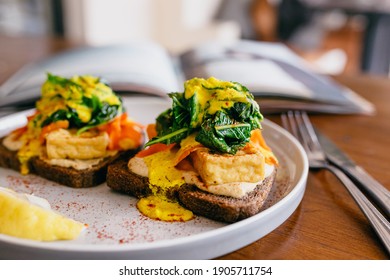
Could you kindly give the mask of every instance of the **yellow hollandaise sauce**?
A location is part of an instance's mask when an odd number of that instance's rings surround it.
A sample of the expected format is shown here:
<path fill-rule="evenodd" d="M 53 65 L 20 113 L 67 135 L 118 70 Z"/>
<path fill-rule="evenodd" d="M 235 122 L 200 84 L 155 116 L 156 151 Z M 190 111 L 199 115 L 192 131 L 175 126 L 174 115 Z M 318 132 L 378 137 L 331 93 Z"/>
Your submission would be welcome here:
<path fill-rule="evenodd" d="M 69 79 L 49 74 L 41 89 L 41 97 L 36 103 L 36 113 L 28 118 L 28 124 L 24 127 L 24 131 L 18 139 L 24 143 L 18 151 L 18 158 L 21 164 L 21 174 L 29 174 L 29 160 L 36 156 L 42 156 L 45 152 L 45 148 L 44 143 L 46 134 L 56 129 L 73 129 L 81 133 L 97 126 L 107 123 L 123 113 L 122 103 L 121 100 L 110 87 L 103 83 L 98 77 L 88 76 L 75 76 Z"/>
<path fill-rule="evenodd" d="M 6 188 L 0 187 L 0 233 L 16 237 L 40 241 L 70 240 L 77 238 L 85 227 L 85 225 L 77 221 L 65 217 L 51 210 L 48 202 L 41 198 L 20 194 Z"/>
<path fill-rule="evenodd" d="M 144 160 L 148 168 L 149 185 L 154 195 L 140 199 L 137 205 L 138 210 L 144 215 L 152 219 L 159 220 L 167 222 L 186 221 L 193 219 L 194 216 L 192 212 L 182 207 L 178 202 L 168 198 L 168 193 L 172 191 L 185 183 L 181 171 L 175 168 L 175 163 L 176 153 L 170 149 L 168 150 L 153 154 L 144 158 Z"/>
<path fill-rule="evenodd" d="M 87 76 L 75 76 L 69 79 L 63 78 L 58 76 L 50 75 L 42 86 L 41 92 L 42 94 L 41 99 L 37 101 L 37 109 L 43 116 L 42 120 L 46 117 L 51 115 L 59 110 L 68 110 L 69 107 L 75 112 L 82 123 L 87 123 L 91 120 L 94 109 L 93 102 L 103 104 L 101 103 L 106 103 L 110 105 L 121 105 L 121 101 L 117 95 L 113 92 L 111 88 L 100 81 L 100 78 L 86 75 Z"/>
<path fill-rule="evenodd" d="M 179 202 L 170 201 L 163 197 L 153 195 L 145 198 L 141 198 L 137 204 L 137 207 L 142 214 L 152 219 L 167 222 L 183 222 L 191 220 L 194 216 L 192 212 L 184 208 L 177 203 Z"/>
<path fill-rule="evenodd" d="M 248 103 L 248 95 L 242 90 L 242 86 L 238 84 L 227 81 L 223 81 L 219 80 L 214 77 L 207 78 L 209 79 L 196 78 L 186 81 L 184 85 L 185 89 L 184 94 L 185 99 L 191 99 L 194 95 L 196 98 L 196 102 L 199 107 L 199 118 L 191 124 L 194 127 L 200 126 L 205 114 L 214 115 L 218 111 L 232 107 L 237 102 Z"/>

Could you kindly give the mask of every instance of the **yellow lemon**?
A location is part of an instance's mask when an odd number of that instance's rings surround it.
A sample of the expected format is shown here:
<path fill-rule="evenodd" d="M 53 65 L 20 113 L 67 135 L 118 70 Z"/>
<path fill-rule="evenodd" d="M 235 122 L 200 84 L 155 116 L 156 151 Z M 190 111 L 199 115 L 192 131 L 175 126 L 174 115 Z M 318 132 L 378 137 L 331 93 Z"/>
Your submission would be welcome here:
<path fill-rule="evenodd" d="M 0 187 L 0 233 L 17 237 L 41 241 L 67 240 L 76 239 L 85 227 L 85 225 L 81 223 L 63 216 L 51 210 L 48 202 L 41 198 L 17 193 L 9 189 Z"/>

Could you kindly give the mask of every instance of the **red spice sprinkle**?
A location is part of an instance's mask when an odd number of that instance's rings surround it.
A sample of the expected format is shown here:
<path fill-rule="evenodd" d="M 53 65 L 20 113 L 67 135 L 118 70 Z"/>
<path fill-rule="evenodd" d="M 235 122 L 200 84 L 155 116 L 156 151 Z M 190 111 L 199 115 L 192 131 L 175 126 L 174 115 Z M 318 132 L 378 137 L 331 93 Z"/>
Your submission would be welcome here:
<path fill-rule="evenodd" d="M 178 214 L 172 213 L 167 216 L 175 217 L 174 216 L 180 217 L 183 216 Z"/>
<path fill-rule="evenodd" d="M 155 208 L 157 206 L 151 203 L 147 205 L 147 206 L 151 208 Z"/>
<path fill-rule="evenodd" d="M 113 236 L 109 234 L 103 229 L 103 230 L 95 232 L 97 233 L 97 238 L 100 239 L 109 239 L 114 240 L 114 237 Z"/>

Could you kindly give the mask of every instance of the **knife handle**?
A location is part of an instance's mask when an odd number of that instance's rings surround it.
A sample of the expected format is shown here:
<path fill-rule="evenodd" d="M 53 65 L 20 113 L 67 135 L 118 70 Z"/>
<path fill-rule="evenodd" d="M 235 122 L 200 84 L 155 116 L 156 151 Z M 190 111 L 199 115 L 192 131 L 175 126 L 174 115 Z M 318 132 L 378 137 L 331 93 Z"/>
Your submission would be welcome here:
<path fill-rule="evenodd" d="M 364 169 L 359 166 L 355 166 L 353 167 L 342 167 L 351 178 L 356 183 L 366 191 L 377 205 L 382 209 L 386 217 L 390 219 L 390 191 L 388 190 L 376 180 L 367 173 Z"/>
<path fill-rule="evenodd" d="M 333 165 L 328 165 L 324 168 L 326 168 L 330 171 L 342 182 L 353 198 L 372 226 L 385 247 L 389 255 L 390 253 L 390 223 L 377 209 L 367 198 L 363 193 L 354 183 L 347 175 L 343 170 Z"/>

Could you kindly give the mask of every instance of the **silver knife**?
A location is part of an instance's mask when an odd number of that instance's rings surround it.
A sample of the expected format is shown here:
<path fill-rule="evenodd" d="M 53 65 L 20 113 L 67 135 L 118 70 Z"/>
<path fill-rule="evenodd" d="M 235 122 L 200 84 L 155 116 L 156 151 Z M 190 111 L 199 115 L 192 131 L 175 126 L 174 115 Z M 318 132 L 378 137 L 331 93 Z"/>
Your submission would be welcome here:
<path fill-rule="evenodd" d="M 352 160 L 342 151 L 329 139 L 319 131 L 316 130 L 319 140 L 324 150 L 329 161 L 343 171 L 349 177 L 371 197 L 372 201 L 376 203 L 381 209 L 384 213 L 387 218 L 390 218 L 390 191 L 387 189 L 371 176 L 361 167 L 359 166 Z"/>

